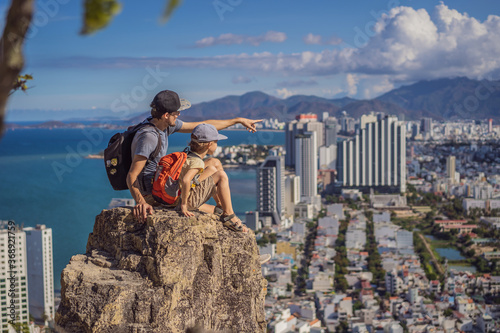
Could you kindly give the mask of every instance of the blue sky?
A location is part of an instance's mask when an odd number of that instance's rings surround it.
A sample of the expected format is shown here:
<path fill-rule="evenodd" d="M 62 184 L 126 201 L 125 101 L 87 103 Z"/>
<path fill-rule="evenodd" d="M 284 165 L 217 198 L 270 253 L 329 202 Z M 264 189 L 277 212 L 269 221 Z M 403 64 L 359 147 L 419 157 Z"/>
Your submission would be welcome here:
<path fill-rule="evenodd" d="M 330 98 L 348 96 L 359 99 L 375 97 L 397 87 L 424 79 L 461 76 L 498 79 L 500 71 L 500 2 L 491 0 L 466 1 L 396 0 L 381 1 L 367 0 L 352 1 L 228 0 L 195 1 L 185 0 L 167 24 L 159 23 L 165 1 L 123 1 L 122 11 L 107 28 L 91 36 L 81 36 L 82 1 L 73 0 L 39 0 L 31 31 L 25 45 L 26 65 L 24 72 L 35 76 L 27 95 L 19 91 L 10 98 L 8 119 L 16 119 L 17 110 L 56 110 L 63 112 L 80 109 L 83 116 L 86 110 L 111 110 L 119 116 L 127 113 L 145 111 L 157 91 L 170 88 L 194 103 L 257 90 L 283 98 L 296 94 L 315 95 Z M 7 1 L 1 0 L 0 7 L 3 25 Z"/>

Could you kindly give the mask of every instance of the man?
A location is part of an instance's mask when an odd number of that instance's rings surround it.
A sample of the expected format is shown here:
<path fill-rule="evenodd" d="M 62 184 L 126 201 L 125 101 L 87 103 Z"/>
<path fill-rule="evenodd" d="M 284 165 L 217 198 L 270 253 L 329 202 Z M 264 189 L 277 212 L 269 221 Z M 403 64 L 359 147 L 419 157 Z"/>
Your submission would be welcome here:
<path fill-rule="evenodd" d="M 243 118 L 237 118 L 225 120 L 208 120 L 201 122 L 184 122 L 178 119 L 181 111 L 187 109 L 192 105 L 186 100 L 180 99 L 176 92 L 165 90 L 158 93 L 154 98 L 151 104 L 151 116 L 144 122 L 149 122 L 156 126 L 146 126 L 140 129 L 136 134 L 132 143 L 132 152 L 133 160 L 127 178 L 127 184 L 132 195 L 136 202 L 133 212 L 135 217 L 142 223 L 146 220 L 148 214 L 152 214 L 154 200 L 151 195 L 152 191 L 152 181 L 156 171 L 156 167 L 161 158 L 166 155 L 168 146 L 168 136 L 176 132 L 187 133 L 191 133 L 198 124 L 205 123 L 210 124 L 215 126 L 218 131 L 236 124 L 241 124 L 247 128 L 252 133 L 256 132 L 255 124 L 263 120 L 254 120 Z M 161 147 L 160 152 L 155 159 L 147 160 L 151 154 L 155 149 L 158 143 L 158 135 L 161 139 Z M 206 161 L 206 165 L 212 165 L 219 169 L 223 169 L 219 160 L 213 158 Z"/>

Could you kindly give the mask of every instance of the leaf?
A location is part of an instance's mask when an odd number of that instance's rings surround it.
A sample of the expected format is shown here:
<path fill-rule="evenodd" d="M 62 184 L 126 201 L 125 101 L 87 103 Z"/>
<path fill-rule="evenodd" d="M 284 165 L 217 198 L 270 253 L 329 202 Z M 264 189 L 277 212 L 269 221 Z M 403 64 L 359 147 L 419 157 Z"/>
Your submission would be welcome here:
<path fill-rule="evenodd" d="M 169 0 L 166 8 L 163 15 L 162 20 L 163 23 L 167 22 L 174 11 L 181 5 L 182 1 L 183 0 Z"/>
<path fill-rule="evenodd" d="M 80 34 L 86 35 L 91 34 L 107 26 L 116 15 L 120 13 L 121 9 L 121 4 L 116 0 L 85 0 L 84 5 L 84 13 L 83 26 Z"/>
<path fill-rule="evenodd" d="M 26 92 L 29 88 L 26 84 L 27 81 L 29 80 L 33 80 L 33 76 L 28 74 L 24 74 L 26 75 L 18 75 L 17 79 L 11 89 L 9 93 L 9 96 L 13 94 L 14 92 L 18 90 L 23 90 L 21 91 Z"/>

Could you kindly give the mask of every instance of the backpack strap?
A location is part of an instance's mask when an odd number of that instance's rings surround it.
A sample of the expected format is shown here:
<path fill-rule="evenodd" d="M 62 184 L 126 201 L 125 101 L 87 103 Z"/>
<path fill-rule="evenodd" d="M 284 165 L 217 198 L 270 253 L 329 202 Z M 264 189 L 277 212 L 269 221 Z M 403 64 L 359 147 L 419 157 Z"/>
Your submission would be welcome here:
<path fill-rule="evenodd" d="M 158 137 L 158 142 L 156 147 L 154 151 L 150 155 L 148 160 L 153 160 L 159 155 L 161 148 L 162 141 L 161 139 L 161 135 L 159 132 L 158 128 L 155 125 L 154 127 Z"/>
<path fill-rule="evenodd" d="M 139 124 L 134 127 L 136 128 L 134 128 L 136 132 L 142 128 L 147 126 L 151 126 L 154 128 L 158 138 L 158 142 L 156 147 L 154 151 L 149 156 L 147 161 L 151 161 L 153 160 L 159 155 L 161 148 L 162 141 L 161 140 L 161 135 L 158 128 L 153 124 L 148 121 Z"/>

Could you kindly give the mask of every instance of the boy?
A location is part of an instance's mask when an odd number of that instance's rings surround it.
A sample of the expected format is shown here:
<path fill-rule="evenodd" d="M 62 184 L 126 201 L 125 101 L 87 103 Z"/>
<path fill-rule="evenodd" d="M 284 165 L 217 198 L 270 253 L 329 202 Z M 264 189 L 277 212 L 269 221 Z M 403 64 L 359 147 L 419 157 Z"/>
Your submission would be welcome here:
<path fill-rule="evenodd" d="M 241 220 L 235 215 L 232 207 L 228 177 L 226 173 L 212 165 L 206 166 L 203 160 L 207 154 L 213 154 L 217 147 L 218 140 L 223 140 L 228 138 L 226 136 L 219 134 L 215 126 L 203 123 L 196 126 L 193 131 L 191 136 L 190 149 L 187 159 L 181 171 L 179 178 L 181 193 L 178 205 L 182 213 L 186 216 L 195 216 L 190 210 L 194 210 L 198 209 L 203 212 L 210 213 L 217 213 L 221 214 L 220 219 L 223 223 L 223 225 L 231 230 L 241 232 L 247 232 L 248 228 L 242 224 Z M 216 207 L 206 204 L 210 197 L 214 198 L 217 204 Z"/>

